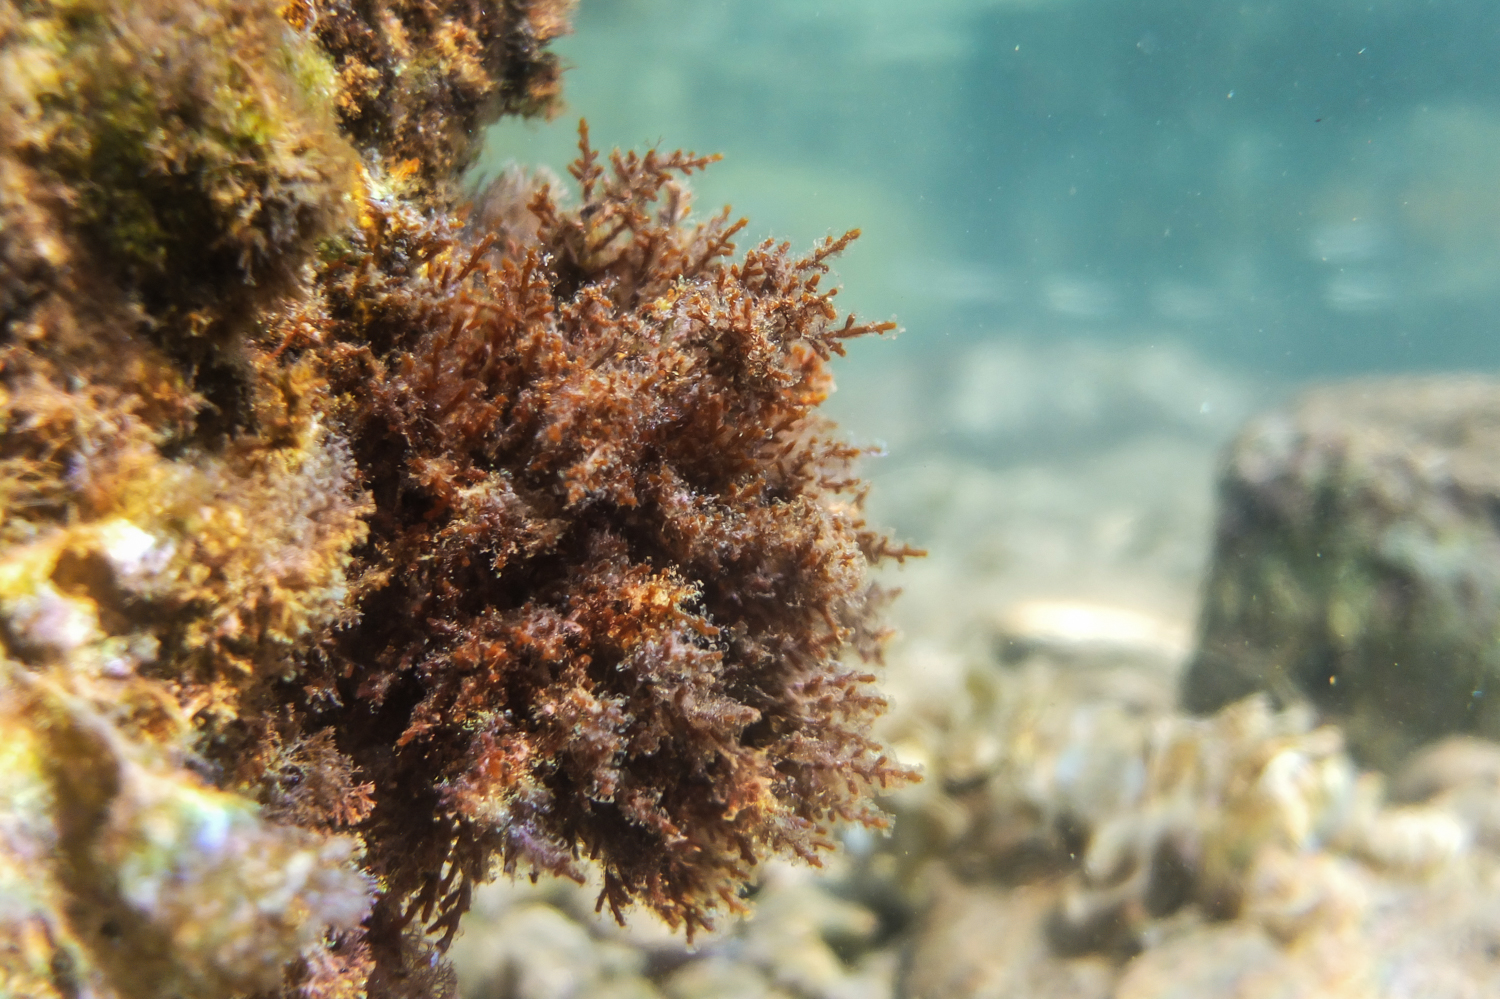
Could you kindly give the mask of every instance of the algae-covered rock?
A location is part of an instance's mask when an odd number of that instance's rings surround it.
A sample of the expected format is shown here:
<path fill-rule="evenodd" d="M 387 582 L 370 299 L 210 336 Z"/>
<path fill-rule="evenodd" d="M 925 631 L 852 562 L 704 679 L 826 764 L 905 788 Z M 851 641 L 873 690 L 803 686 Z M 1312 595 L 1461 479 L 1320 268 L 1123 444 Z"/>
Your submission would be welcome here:
<path fill-rule="evenodd" d="M 0 73 L 5 100 L 0 103 L 0 149 L 16 203 L 0 206 L 4 228 L 19 224 L 15 250 L 1 254 L 25 260 L 28 242 L 37 259 L 31 266 L 97 309 L 118 291 L 131 314 L 148 319 L 149 338 L 195 372 L 201 386 L 211 370 L 219 380 L 240 360 L 236 342 L 252 324 L 255 310 L 294 290 L 316 244 L 347 220 L 359 184 L 357 155 L 338 130 L 332 107 L 336 75 L 326 54 L 285 22 L 274 3 L 221 0 L 153 0 L 143 3 L 80 0 L 9 5 L 0 15 Z"/>
<path fill-rule="evenodd" d="M 1307 699 L 1344 724 L 1355 754 L 1379 766 L 1393 763 L 1416 745 L 1449 732 L 1500 734 L 1500 454 L 1500 383 L 1478 377 L 1366 380 L 1312 391 L 1297 404 L 1254 420 L 1231 447 L 1222 472 L 1216 550 L 1205 593 L 1200 650 L 1184 678 L 1183 699 L 1190 710 L 1209 711 L 1256 690 L 1266 690 L 1283 699 Z"/>
<path fill-rule="evenodd" d="M 1487 995 L 1497 967 L 1482 947 L 1493 924 L 1495 745 L 1472 740 L 1419 754 L 1387 799 L 1382 776 L 1356 766 L 1336 725 L 1322 724 L 1306 703 L 1278 710 L 1264 693 L 1237 701 L 1204 718 L 1155 702 L 1125 703 L 1103 678 L 1108 652 L 1094 652 L 1096 659 L 1032 657 L 1020 665 L 974 664 L 948 714 L 907 735 L 927 747 L 928 780 L 896 795 L 897 824 L 882 853 L 913 911 L 897 996 L 1032 999 L 1051 996 L 1390 997 Z"/>
<path fill-rule="evenodd" d="M 0 723 L 6 733 L 0 755 L 0 790 L 7 805 L 0 817 L 0 985 L 5 995 L 36 996 L 206 997 L 277 987 L 287 962 L 322 951 L 325 935 L 355 929 L 370 910 L 374 885 L 354 864 L 360 844 L 354 837 L 325 835 L 267 821 L 254 801 L 210 787 L 162 750 L 125 737 L 114 723 L 55 679 L 0 661 Z"/>
<path fill-rule="evenodd" d="M 581 127 L 577 206 L 543 181 L 492 188 L 474 214 L 458 198 L 478 129 L 501 113 L 543 113 L 556 106 L 559 63 L 545 45 L 568 28 L 569 0 L 144 0 L 33 0 L 0 5 L 0 732 L 0 994 L 135 999 L 235 995 L 407 999 L 450 995 L 453 975 L 442 959 L 478 886 L 502 872 L 602 873 L 600 901 L 616 918 L 638 903 L 692 932 L 743 906 L 739 892 L 760 859 L 784 853 L 816 865 L 840 821 L 885 824 L 871 792 L 912 778 L 868 731 L 885 706 L 872 673 L 842 659 L 875 660 L 885 637 L 871 565 L 916 553 L 866 526 L 850 447 L 816 411 L 831 389 L 826 364 L 848 339 L 895 326 L 835 321 L 828 261 L 859 234 L 825 240 L 802 258 L 770 241 L 738 258 L 729 213 L 695 220 L 683 179 L 716 159 L 685 152 L 598 155 Z M 831 956 L 803 967 L 807 981 L 842 980 Z"/>

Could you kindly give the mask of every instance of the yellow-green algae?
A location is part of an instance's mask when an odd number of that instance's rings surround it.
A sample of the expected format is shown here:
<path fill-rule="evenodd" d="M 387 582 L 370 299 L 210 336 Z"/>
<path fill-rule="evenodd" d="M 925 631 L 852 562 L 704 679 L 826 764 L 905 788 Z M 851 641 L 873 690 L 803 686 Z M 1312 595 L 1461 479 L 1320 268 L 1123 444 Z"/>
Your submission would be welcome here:
<path fill-rule="evenodd" d="M 33 85 L 33 132 L 27 145 L 37 163 L 71 185 L 79 198 L 75 220 L 96 240 L 104 266 L 120 269 L 157 310 L 183 307 L 222 310 L 252 290 L 281 292 L 310 244 L 339 223 L 346 204 L 340 195 L 354 189 L 356 161 L 338 134 L 330 108 L 335 85 L 332 66 L 311 40 L 284 23 L 274 5 L 193 2 L 80 0 L 52 5 L 35 4 L 20 24 L 17 60 L 26 62 Z"/>

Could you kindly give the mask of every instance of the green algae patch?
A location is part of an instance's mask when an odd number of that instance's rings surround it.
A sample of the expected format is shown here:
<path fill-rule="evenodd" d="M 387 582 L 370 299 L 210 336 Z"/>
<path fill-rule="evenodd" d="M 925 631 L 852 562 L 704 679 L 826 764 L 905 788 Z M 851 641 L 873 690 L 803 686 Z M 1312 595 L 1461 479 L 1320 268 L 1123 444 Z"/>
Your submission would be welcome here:
<path fill-rule="evenodd" d="M 336 126 L 327 101 L 337 81 L 332 66 L 313 41 L 284 23 L 274 5 L 203 0 L 197 3 L 88 3 L 33 6 L 24 32 L 51 61 L 50 85 L 37 95 L 39 113 L 27 143 L 35 160 L 72 190 L 78 205 L 76 220 L 102 260 L 136 290 L 142 305 L 163 325 L 170 349 L 185 350 L 172 336 L 224 335 L 236 313 L 288 291 L 316 244 L 344 220 L 345 196 L 357 188 L 357 161 Z"/>

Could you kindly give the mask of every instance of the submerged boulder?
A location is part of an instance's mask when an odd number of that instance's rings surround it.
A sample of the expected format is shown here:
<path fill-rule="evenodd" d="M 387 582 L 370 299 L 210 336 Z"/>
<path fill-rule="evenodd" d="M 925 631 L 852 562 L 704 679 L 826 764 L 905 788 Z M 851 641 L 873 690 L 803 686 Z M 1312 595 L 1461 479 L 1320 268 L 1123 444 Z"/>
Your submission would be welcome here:
<path fill-rule="evenodd" d="M 1343 724 L 1353 750 L 1366 763 L 1388 767 L 1420 744 L 1454 731 L 1500 737 L 1500 381 L 1474 376 L 1366 380 L 1314 389 L 1291 406 L 1254 420 L 1232 445 L 1222 470 L 1215 550 L 1204 597 L 1199 648 L 1185 675 L 1181 696 L 1188 710 L 1207 712 L 1261 689 L 1285 701 L 1306 699 Z"/>

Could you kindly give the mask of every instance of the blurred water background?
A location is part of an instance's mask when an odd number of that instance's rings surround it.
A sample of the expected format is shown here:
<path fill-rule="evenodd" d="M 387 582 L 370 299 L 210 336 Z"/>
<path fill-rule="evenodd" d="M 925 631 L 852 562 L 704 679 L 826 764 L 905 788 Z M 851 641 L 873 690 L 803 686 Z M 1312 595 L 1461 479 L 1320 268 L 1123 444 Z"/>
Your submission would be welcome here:
<path fill-rule="evenodd" d="M 548 128 L 509 122 L 492 132 L 485 168 L 509 159 L 564 167 L 571 154 L 577 116 L 588 116 L 598 144 L 722 151 L 726 161 L 696 183 L 702 209 L 729 203 L 752 219 L 754 235 L 776 233 L 799 243 L 858 224 L 867 235 L 842 265 L 848 304 L 874 316 L 897 315 L 922 351 L 999 334 L 1050 341 L 1063 336 L 1146 343 L 1171 339 L 1249 373 L 1301 376 L 1371 370 L 1492 366 L 1500 356 L 1492 331 L 1500 304 L 1500 78 L 1493 70 L 1500 7 L 1477 0 L 1254 0 L 1235 4 L 1157 0 L 583 0 L 574 36 L 562 42 L 569 110 Z"/>

